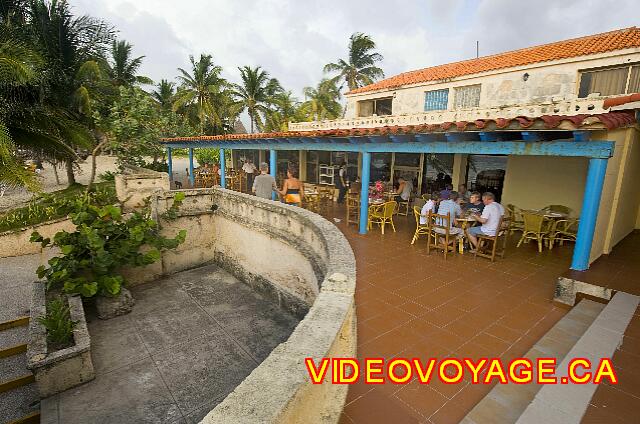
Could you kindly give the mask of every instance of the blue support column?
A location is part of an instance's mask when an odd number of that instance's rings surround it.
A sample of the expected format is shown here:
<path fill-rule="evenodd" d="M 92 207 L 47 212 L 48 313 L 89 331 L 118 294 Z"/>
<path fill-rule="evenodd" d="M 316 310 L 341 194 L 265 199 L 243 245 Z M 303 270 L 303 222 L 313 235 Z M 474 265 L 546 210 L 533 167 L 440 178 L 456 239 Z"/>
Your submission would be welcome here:
<path fill-rule="evenodd" d="M 189 154 L 189 179 L 192 187 L 194 187 L 195 183 L 194 169 L 193 154 L 193 148 L 189 148 L 188 152 Z"/>
<path fill-rule="evenodd" d="M 601 159 L 591 158 L 589 163 L 582 208 L 573 255 L 571 269 L 578 271 L 582 271 L 588 269 L 592 244 L 601 197 L 606 171 L 607 163 L 607 159 Z"/>
<path fill-rule="evenodd" d="M 220 184 L 222 188 L 226 188 L 226 178 L 225 153 L 225 149 L 221 148 L 219 149 L 220 161 Z"/>
<path fill-rule="evenodd" d="M 170 184 L 173 180 L 173 173 L 172 154 L 172 149 L 171 147 L 167 147 L 167 156 L 168 168 L 168 172 Z"/>
<path fill-rule="evenodd" d="M 272 149 L 268 152 L 270 152 L 270 162 L 269 166 L 271 177 L 272 175 L 275 179 L 276 178 L 277 166 L 277 151 L 273 149 Z M 278 195 L 274 192 L 272 192 L 272 200 L 276 200 Z"/>
<path fill-rule="evenodd" d="M 366 234 L 367 231 L 369 200 L 369 189 L 370 175 L 371 153 L 366 151 L 362 153 L 361 187 L 360 194 L 360 207 L 359 230 L 359 234 Z"/>

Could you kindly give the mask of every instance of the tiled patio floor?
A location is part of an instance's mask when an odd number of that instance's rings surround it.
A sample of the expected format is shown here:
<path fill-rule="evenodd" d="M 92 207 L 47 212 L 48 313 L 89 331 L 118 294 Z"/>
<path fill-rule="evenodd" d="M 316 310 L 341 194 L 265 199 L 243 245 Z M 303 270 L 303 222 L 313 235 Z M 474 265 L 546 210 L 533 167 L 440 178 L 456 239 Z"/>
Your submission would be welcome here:
<path fill-rule="evenodd" d="M 557 277 L 568 268 L 573 245 L 538 252 L 532 243 L 515 249 L 516 235 L 512 239 L 505 259 L 499 259 L 494 263 L 468 254 L 451 256 L 445 261 L 441 253 L 432 252 L 427 256 L 425 239 L 421 239 L 414 246 L 410 245 L 415 225 L 412 217 L 396 217 L 396 234 L 389 229 L 383 237 L 376 228 L 366 236 L 358 235 L 356 225 L 345 226 L 343 210 L 336 208 L 329 213 L 343 220 L 337 224 L 348 238 L 357 258 L 357 276 L 356 303 L 358 323 L 358 357 L 421 357 L 500 357 L 506 360 L 522 355 L 565 314 L 566 310 L 551 303 Z M 448 385 L 433 381 L 429 386 L 412 383 L 404 385 L 387 384 L 374 386 L 361 384 L 351 386 L 341 422 L 345 424 L 356 423 L 458 423 L 476 403 L 490 391 L 491 386 L 471 385 L 466 380 L 460 385 Z"/>

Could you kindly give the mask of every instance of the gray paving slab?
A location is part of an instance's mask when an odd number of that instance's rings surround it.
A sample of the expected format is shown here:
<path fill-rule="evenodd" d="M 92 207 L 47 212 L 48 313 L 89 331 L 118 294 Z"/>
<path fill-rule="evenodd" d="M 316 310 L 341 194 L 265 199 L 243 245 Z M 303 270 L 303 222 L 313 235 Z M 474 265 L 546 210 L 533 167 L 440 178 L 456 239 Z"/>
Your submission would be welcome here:
<path fill-rule="evenodd" d="M 138 333 L 134 324 L 129 315 L 126 315 L 106 320 L 95 319 L 88 323 L 89 332 L 91 336 L 92 352 L 92 360 L 96 374 L 103 374 L 133 363 L 149 356 L 149 355 L 142 338 Z"/>
<path fill-rule="evenodd" d="M 184 413 L 192 411 L 209 400 L 218 398 L 231 392 L 257 365 L 239 346 L 221 330 L 199 339 L 190 341 L 153 356 L 155 362 L 164 380 L 179 406 Z"/>
<path fill-rule="evenodd" d="M 176 274 L 158 281 L 131 288 L 137 303 L 130 314 L 105 321 L 93 319 L 88 323 L 92 341 L 92 355 L 97 374 L 96 379 L 43 402 L 43 423 L 115 423 L 144 422 L 183 423 L 198 422 L 239 384 L 275 346 L 287 338 L 297 323 L 297 319 L 252 291 L 249 287 L 216 266 L 212 265 Z"/>
<path fill-rule="evenodd" d="M 28 385 L 13 389 L 0 394 L 0 423 L 9 422 L 22 417 L 39 409 L 39 397 L 34 383 Z"/>
<path fill-rule="evenodd" d="M 66 391 L 58 395 L 59 409 L 59 423 L 71 424 L 100 423 L 171 423 L 183 418 L 181 412 L 163 381 L 161 376 L 151 358 L 147 358 L 140 361 L 99 376 L 94 380 L 72 389 Z"/>

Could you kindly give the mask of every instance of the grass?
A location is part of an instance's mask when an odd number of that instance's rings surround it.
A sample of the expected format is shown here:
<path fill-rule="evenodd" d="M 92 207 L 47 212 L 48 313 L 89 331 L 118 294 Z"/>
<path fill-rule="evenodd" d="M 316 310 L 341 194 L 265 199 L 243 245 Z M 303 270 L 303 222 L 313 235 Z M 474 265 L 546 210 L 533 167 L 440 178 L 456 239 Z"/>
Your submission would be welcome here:
<path fill-rule="evenodd" d="M 43 193 L 35 197 L 25 206 L 8 210 L 0 214 L 0 232 L 16 230 L 35 225 L 51 220 L 61 218 L 67 216 L 72 211 L 76 200 L 86 191 L 86 186 L 79 184 L 75 184 L 62 190 L 56 191 L 49 193 Z M 115 183 L 112 181 L 108 181 L 94 184 L 92 195 L 96 204 L 102 206 L 115 203 L 117 200 L 115 193 Z"/>

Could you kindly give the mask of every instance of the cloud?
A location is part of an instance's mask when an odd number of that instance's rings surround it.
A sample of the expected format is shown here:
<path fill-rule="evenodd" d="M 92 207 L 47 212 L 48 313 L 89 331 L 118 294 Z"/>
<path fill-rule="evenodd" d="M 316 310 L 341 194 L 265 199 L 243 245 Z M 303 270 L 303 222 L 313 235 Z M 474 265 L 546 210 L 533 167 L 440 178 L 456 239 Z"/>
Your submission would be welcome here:
<path fill-rule="evenodd" d="M 387 76 L 414 69 L 475 57 L 476 40 L 480 41 L 480 54 L 484 55 L 633 25 L 637 8 L 637 0 L 543 0 L 523 2 L 510 0 L 413 0 L 377 2 L 369 0 L 233 0 L 135 0 L 75 0 L 75 11 L 107 19 L 119 29 L 121 37 L 134 44 L 134 54 L 146 56 L 141 71 L 156 80 L 163 78 L 174 79 L 177 74 L 176 67 L 189 67 L 188 54 L 210 53 L 223 68 L 225 77 L 235 82 L 239 80 L 238 65 L 261 66 L 280 80 L 285 87 L 300 97 L 304 86 L 315 85 L 322 77 L 324 64 L 346 56 L 348 37 L 355 31 L 368 33 L 376 42 L 385 59 L 382 66 Z"/>

